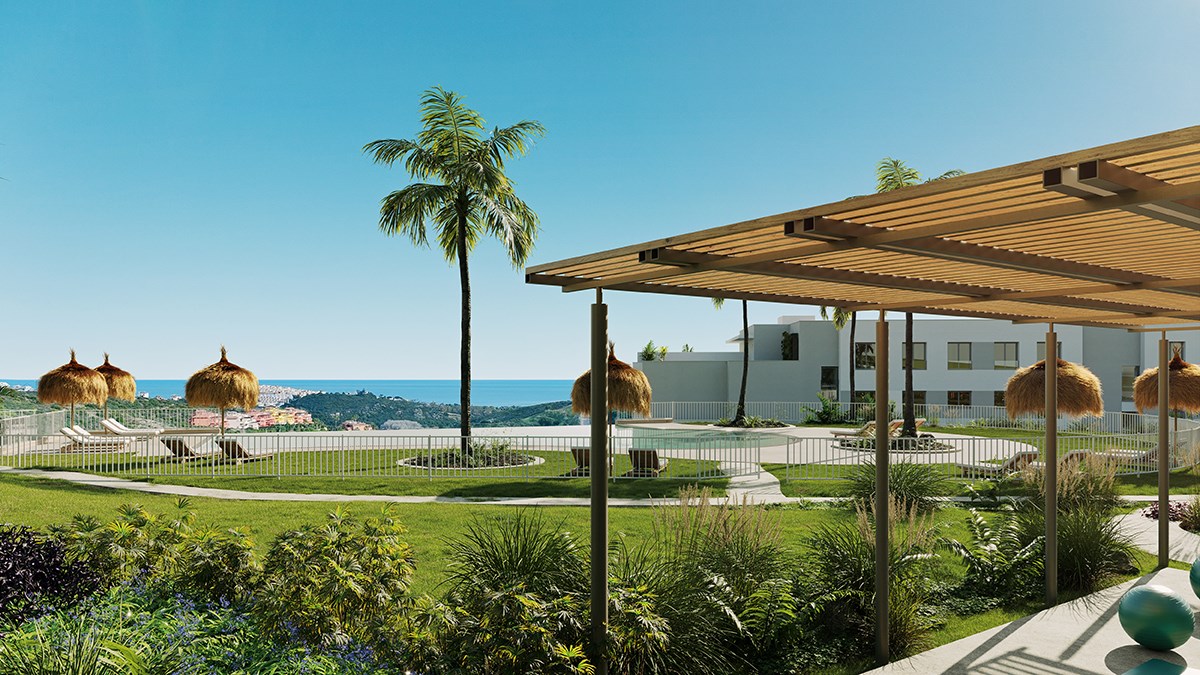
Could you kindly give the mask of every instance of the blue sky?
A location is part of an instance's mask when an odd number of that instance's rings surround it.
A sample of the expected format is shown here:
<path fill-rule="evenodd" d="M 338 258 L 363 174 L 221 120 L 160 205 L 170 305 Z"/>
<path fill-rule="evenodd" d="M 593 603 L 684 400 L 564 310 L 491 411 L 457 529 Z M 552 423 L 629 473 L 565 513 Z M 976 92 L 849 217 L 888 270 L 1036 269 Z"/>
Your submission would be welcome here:
<path fill-rule="evenodd" d="M 93 364 L 104 350 L 143 378 L 184 378 L 228 344 L 233 358 L 267 378 L 457 378 L 457 274 L 439 256 L 377 232 L 378 200 L 407 181 L 401 170 L 372 165 L 359 151 L 370 139 L 415 135 L 419 94 L 434 84 L 461 92 L 493 125 L 537 118 L 549 132 L 528 157 L 510 165 L 521 194 L 541 215 L 543 230 L 531 262 L 537 263 L 872 192 L 872 166 L 883 156 L 899 157 L 928 173 L 977 170 L 1200 123 L 1199 3 L 1167 0 L 1158 2 L 850 3 L 561 2 L 470 3 L 0 3 L 0 237 L 3 265 L 0 377 L 31 378 L 62 362 L 71 346 Z M 568 378 L 585 369 L 589 296 L 525 285 L 494 243 L 484 243 L 474 257 L 476 378 Z M 717 313 L 703 300 L 610 293 L 611 334 L 627 359 L 649 338 L 674 348 L 721 349 L 738 328 L 736 305 Z M 815 309 L 752 303 L 752 322 Z"/>

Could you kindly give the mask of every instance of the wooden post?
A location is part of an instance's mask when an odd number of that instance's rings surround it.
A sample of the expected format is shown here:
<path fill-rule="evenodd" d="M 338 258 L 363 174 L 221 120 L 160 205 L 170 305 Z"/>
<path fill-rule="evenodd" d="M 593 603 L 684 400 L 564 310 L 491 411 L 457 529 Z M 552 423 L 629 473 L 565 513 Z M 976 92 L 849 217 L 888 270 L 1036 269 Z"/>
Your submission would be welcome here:
<path fill-rule="evenodd" d="M 877 325 L 875 353 L 875 419 L 876 423 L 875 450 L 876 485 L 875 496 L 875 602 L 876 624 L 876 661 L 882 665 L 890 660 L 889 609 L 890 569 L 889 519 L 890 491 L 888 481 L 889 476 L 890 426 L 888 399 L 888 336 L 888 328 L 885 313 L 881 311 Z"/>
<path fill-rule="evenodd" d="M 1058 464 L 1057 441 L 1057 362 L 1058 358 L 1056 331 L 1051 323 L 1046 336 L 1045 367 L 1045 417 L 1044 470 L 1045 500 L 1044 506 L 1045 534 L 1045 601 L 1047 606 L 1056 606 L 1058 593 L 1057 584 L 1058 553 L 1057 536 L 1057 482 Z"/>
<path fill-rule="evenodd" d="M 602 289 L 596 288 L 596 300 L 591 309 L 591 445 L 589 454 L 591 490 L 590 571 L 590 657 L 597 675 L 607 675 L 607 664 L 605 658 L 608 618 L 608 582 L 607 578 L 608 556 L 608 468 L 607 341 L 607 307 L 603 302 Z"/>
<path fill-rule="evenodd" d="M 1166 331 L 1162 331 L 1159 343 L 1158 406 L 1158 568 L 1165 568 L 1169 566 L 1169 481 L 1170 459 L 1170 428 L 1168 424 L 1169 406 L 1169 344 Z"/>

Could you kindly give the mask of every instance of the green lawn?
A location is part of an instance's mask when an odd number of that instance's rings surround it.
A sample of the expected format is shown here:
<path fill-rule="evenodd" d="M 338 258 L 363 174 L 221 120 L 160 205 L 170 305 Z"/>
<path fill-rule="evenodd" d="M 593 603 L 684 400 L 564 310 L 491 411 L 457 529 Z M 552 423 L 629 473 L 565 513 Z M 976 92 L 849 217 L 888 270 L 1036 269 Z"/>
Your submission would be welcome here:
<path fill-rule="evenodd" d="M 511 497 L 590 497 L 589 479 L 560 477 L 576 465 L 568 452 L 547 451 L 527 453 L 545 459 L 543 463 L 526 467 L 477 471 L 399 467 L 397 461 L 414 456 L 416 450 L 390 449 L 344 452 L 298 451 L 279 453 L 268 459 L 239 465 L 226 462 L 199 460 L 186 463 L 169 462 L 156 457 L 136 457 L 126 453 L 60 453 L 24 456 L 21 467 L 48 470 L 80 470 L 97 474 L 167 484 L 266 492 L 290 492 L 314 494 L 368 494 L 402 496 L 415 495 L 470 498 Z M 728 482 L 714 460 L 671 459 L 662 478 L 619 478 L 632 468 L 627 454 L 615 455 L 612 472 L 619 477 L 610 482 L 610 495 L 617 498 L 639 498 L 672 496 L 686 483 L 710 488 L 716 495 L 723 495 Z"/>
<path fill-rule="evenodd" d="M 139 503 L 152 511 L 167 512 L 174 508 L 174 497 L 84 486 L 63 481 L 9 475 L 0 477 L 0 511 L 7 521 L 40 527 L 69 520 L 76 513 L 111 519 L 120 503 Z M 396 513 L 408 529 L 408 537 L 418 557 L 418 569 L 413 589 L 415 593 L 434 593 L 446 574 L 447 540 L 461 533 L 473 520 L 500 517 L 519 507 L 463 504 L 395 504 Z M 254 534 L 256 545 L 262 550 L 280 533 L 307 523 L 320 523 L 336 505 L 329 502 L 282 502 L 226 500 L 195 498 L 189 501 L 201 522 L 223 527 L 248 526 Z M 854 514 L 846 508 L 792 507 L 774 508 L 786 548 L 798 552 L 807 533 L 818 524 L 849 520 Z M 944 627 L 932 634 L 931 648 L 1024 616 L 1041 608 L 1035 601 L 971 616 L 948 615 Z M 653 508 L 623 508 L 610 511 L 611 535 L 635 543 L 651 536 L 655 516 Z M 565 529 L 586 540 L 589 513 L 586 507 L 538 507 L 548 518 L 563 523 Z M 966 510 L 947 506 L 933 516 L 942 537 L 967 538 Z M 962 575 L 961 563 L 943 554 L 936 564 L 934 575 L 940 579 L 953 579 Z M 1142 574 L 1153 570 L 1156 560 L 1149 554 L 1139 554 L 1138 561 Z M 374 504 L 354 503 L 346 506 L 362 515 L 378 507 Z M 870 664 L 849 664 L 837 673 L 856 673 Z M 1188 569 L 1183 563 L 1172 563 L 1175 568 Z M 1112 580 L 1116 584 L 1131 577 Z"/>

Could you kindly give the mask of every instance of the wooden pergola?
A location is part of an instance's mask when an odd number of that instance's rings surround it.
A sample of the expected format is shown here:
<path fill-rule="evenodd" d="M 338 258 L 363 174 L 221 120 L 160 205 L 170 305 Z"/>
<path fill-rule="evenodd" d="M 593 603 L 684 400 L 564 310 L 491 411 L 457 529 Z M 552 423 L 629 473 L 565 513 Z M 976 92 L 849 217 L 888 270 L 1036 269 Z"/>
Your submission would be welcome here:
<path fill-rule="evenodd" d="M 1200 125 L 888 192 L 868 195 L 530 267 L 526 282 L 560 287 L 565 292 L 594 290 L 592 368 L 603 368 L 607 329 L 602 290 L 612 290 L 839 307 L 855 311 L 880 311 L 877 329 L 876 400 L 887 400 L 887 310 L 1048 324 L 1046 361 L 1057 358 L 1054 323 L 1160 332 L 1160 367 L 1166 372 L 1166 331 L 1195 328 L 1200 311 Z M 596 578 L 604 572 L 607 535 L 605 464 L 605 414 L 593 416 L 593 631 L 601 631 L 607 604 L 595 605 L 607 587 Z M 1046 506 L 1046 592 L 1049 605 L 1057 601 L 1056 493 L 1055 369 L 1047 369 Z M 877 528 L 876 592 L 880 659 L 887 660 L 887 528 Z M 1160 565 L 1167 565 L 1167 425 L 1159 424 Z M 877 481 L 884 487 L 888 475 L 887 406 L 878 406 Z M 876 517 L 886 521 L 887 489 L 877 490 Z M 604 401 L 603 377 L 594 377 L 593 403 Z M 1160 392 L 1160 420 L 1166 418 L 1166 392 Z M 594 645 L 605 634 L 593 632 Z"/>

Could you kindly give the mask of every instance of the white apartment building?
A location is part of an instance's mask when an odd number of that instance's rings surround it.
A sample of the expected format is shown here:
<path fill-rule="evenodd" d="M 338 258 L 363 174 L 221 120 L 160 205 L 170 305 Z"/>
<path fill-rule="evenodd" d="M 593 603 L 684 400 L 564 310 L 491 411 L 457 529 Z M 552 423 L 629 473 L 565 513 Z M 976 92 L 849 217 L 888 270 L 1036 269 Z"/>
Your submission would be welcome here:
<path fill-rule="evenodd" d="M 854 347 L 850 346 L 850 325 L 838 332 L 831 322 L 810 317 L 784 316 L 775 324 L 751 324 L 747 341 L 740 334 L 728 342 L 739 345 L 738 352 L 669 352 L 665 361 L 640 361 L 635 365 L 648 375 L 657 401 L 736 401 L 741 377 L 743 348 L 750 349 L 750 367 L 747 397 L 749 401 L 815 401 L 819 392 L 848 402 L 850 387 L 850 354 L 854 354 L 857 392 L 874 392 L 876 318 L 873 312 L 858 319 Z M 1016 368 L 1030 365 L 1044 357 L 1046 326 L 987 320 L 918 318 L 914 322 L 914 401 L 919 404 L 1002 405 L 1005 384 Z M 1159 334 L 1076 326 L 1057 326 L 1060 358 L 1083 364 L 1101 378 L 1106 411 L 1132 410 L 1132 381 L 1145 369 L 1157 366 Z M 902 363 L 905 324 L 902 314 L 889 315 L 890 373 L 890 399 L 900 402 L 905 384 Z M 1172 340 L 1187 360 L 1189 354 L 1200 354 L 1200 334 L 1179 332 Z"/>

